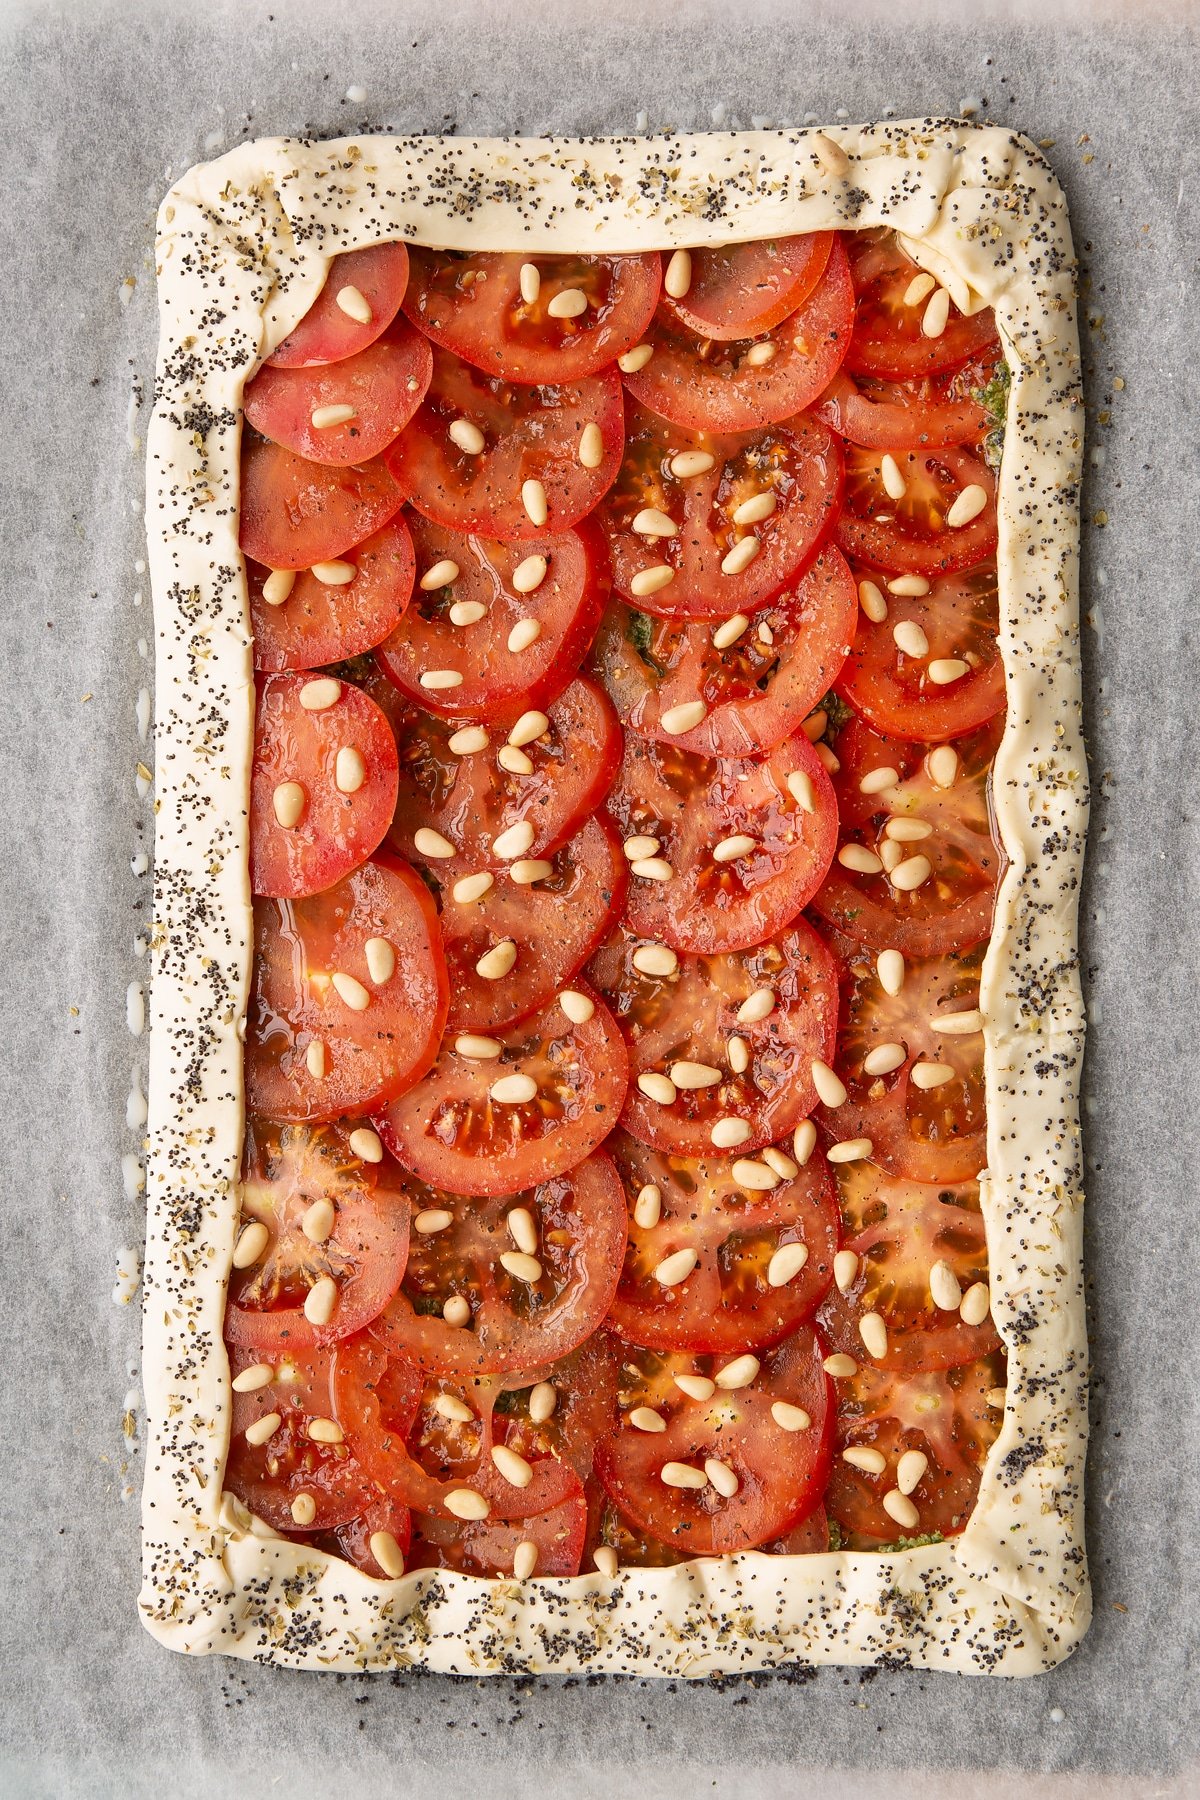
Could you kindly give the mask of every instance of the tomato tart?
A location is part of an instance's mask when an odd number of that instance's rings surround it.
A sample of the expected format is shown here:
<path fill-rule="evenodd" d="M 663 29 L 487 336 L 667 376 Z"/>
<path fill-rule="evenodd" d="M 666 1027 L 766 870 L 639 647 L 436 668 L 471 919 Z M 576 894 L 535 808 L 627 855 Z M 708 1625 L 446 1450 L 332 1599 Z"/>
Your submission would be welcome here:
<path fill-rule="evenodd" d="M 831 1661 L 1030 1675 L 1067 1655 L 1089 1618 L 1081 1485 L 1086 1419 L 1077 1096 L 1082 1033 L 1074 918 L 1087 805 L 1075 631 L 1080 411 L 1069 228 L 1060 190 L 1038 152 L 1000 129 L 933 123 L 649 141 L 261 140 L 186 175 L 162 205 L 158 249 L 163 331 L 150 450 L 149 541 L 158 633 L 156 911 L 148 1192 L 143 1620 L 170 1647 L 311 1668 L 697 1675 Z"/>

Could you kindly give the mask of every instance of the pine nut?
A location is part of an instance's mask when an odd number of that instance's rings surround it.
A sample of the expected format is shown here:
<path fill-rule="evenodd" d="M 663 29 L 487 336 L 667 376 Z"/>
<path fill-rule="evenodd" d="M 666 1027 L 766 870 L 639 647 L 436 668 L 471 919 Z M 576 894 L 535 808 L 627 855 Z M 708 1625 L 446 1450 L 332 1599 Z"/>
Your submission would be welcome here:
<path fill-rule="evenodd" d="M 757 840 L 747 834 L 735 834 L 722 840 L 715 845 L 712 853 L 714 862 L 723 864 L 735 861 L 749 855 L 759 847 Z"/>
<path fill-rule="evenodd" d="M 863 1137 L 844 1141 L 831 1145 L 827 1152 L 827 1160 L 832 1163 L 847 1163 L 869 1159 L 873 1147 L 871 1139 Z"/>
<path fill-rule="evenodd" d="M 734 1148 L 746 1142 L 752 1134 L 749 1122 L 739 1118 L 730 1116 L 718 1119 L 713 1125 L 710 1132 L 710 1140 L 715 1147 L 723 1149 Z"/>
<path fill-rule="evenodd" d="M 628 1416 L 628 1421 L 635 1429 L 648 1433 L 663 1433 L 666 1428 L 666 1423 L 661 1414 L 648 1407 L 643 1406 L 634 1409 Z"/>
<path fill-rule="evenodd" d="M 890 997 L 897 997 L 903 988 L 905 976 L 905 965 L 902 953 L 894 949 L 884 949 L 877 957 L 877 971 L 881 986 Z"/>
<path fill-rule="evenodd" d="M 816 1146 L 817 1137 L 815 1125 L 811 1119 L 805 1119 L 798 1124 L 793 1134 L 793 1153 L 798 1166 L 802 1168 L 807 1165 Z"/>
<path fill-rule="evenodd" d="M 732 647 L 744 633 L 750 621 L 746 615 L 738 613 L 718 626 L 712 633 L 711 641 L 714 647 L 722 651 Z"/>
<path fill-rule="evenodd" d="M 532 1284 L 541 1280 L 543 1272 L 542 1264 L 537 1257 L 518 1251 L 504 1251 L 498 1259 L 502 1268 L 516 1279 Z"/>
<path fill-rule="evenodd" d="M 767 1276 L 769 1287 L 776 1288 L 786 1286 L 805 1266 L 810 1257 L 806 1244 L 797 1242 L 780 1246 L 773 1254 L 768 1265 Z"/>
<path fill-rule="evenodd" d="M 719 1084 L 722 1078 L 720 1070 L 709 1065 L 689 1060 L 681 1060 L 671 1065 L 670 1078 L 678 1089 L 688 1091 L 699 1091 Z"/>
<path fill-rule="evenodd" d="M 498 1444 L 492 1447 L 491 1456 L 493 1463 L 504 1480 L 509 1484 L 520 1489 L 527 1487 L 533 1479 L 533 1469 L 530 1463 L 521 1455 L 507 1446 Z"/>
<path fill-rule="evenodd" d="M 663 883 L 671 880 L 674 875 L 673 866 L 663 858 L 655 856 L 638 857 L 630 863 L 631 872 L 642 879 Z"/>
<path fill-rule="evenodd" d="M 959 760 L 957 752 L 952 745 L 941 745 L 930 751 L 926 757 L 926 767 L 930 778 L 936 787 L 945 790 L 953 786 L 958 774 Z"/>
<path fill-rule="evenodd" d="M 944 1260 L 939 1259 L 931 1266 L 929 1274 L 929 1286 L 930 1294 L 935 1306 L 942 1311 L 958 1311 L 962 1300 L 962 1290 L 954 1272 Z"/>
<path fill-rule="evenodd" d="M 314 563 L 311 567 L 311 573 L 323 586 L 344 586 L 352 582 L 357 572 L 354 564 L 344 560 L 332 560 Z"/>
<path fill-rule="evenodd" d="M 404 1556 L 394 1535 L 386 1530 L 379 1530 L 372 1533 L 369 1540 L 370 1554 L 385 1576 L 391 1579 L 399 1579 L 405 1572 Z"/>
<path fill-rule="evenodd" d="M 928 1458 L 924 1453 L 914 1449 L 903 1451 L 897 1463 L 896 1474 L 896 1484 L 900 1493 L 905 1496 L 910 1495 L 923 1479 L 928 1469 Z"/>
<path fill-rule="evenodd" d="M 471 1315 L 469 1302 L 464 1296 L 453 1295 L 445 1301 L 442 1311 L 443 1320 L 449 1325 L 456 1328 L 464 1327 L 469 1323 Z"/>
<path fill-rule="evenodd" d="M 737 1475 L 727 1463 L 717 1458 L 706 1458 L 704 1465 L 704 1470 L 712 1486 L 722 1497 L 731 1498 L 738 1492 L 740 1484 Z"/>
<path fill-rule="evenodd" d="M 464 601 L 451 604 L 448 615 L 451 624 L 460 628 L 469 626 L 482 620 L 487 614 L 487 607 L 480 601 Z"/>
<path fill-rule="evenodd" d="M 366 769 L 364 760 L 358 749 L 353 746 L 343 746 L 338 750 L 335 762 L 335 783 L 339 792 L 350 794 L 358 792 L 362 787 L 366 778 Z"/>
<path fill-rule="evenodd" d="M 554 1414 L 557 1402 L 557 1390 L 550 1381 L 540 1381 L 534 1385 L 530 1392 L 528 1407 L 530 1419 L 534 1423 L 543 1423 Z"/>
<path fill-rule="evenodd" d="M 495 854 L 505 860 L 514 860 L 525 855 L 532 846 L 536 830 L 530 821 L 523 819 L 518 821 L 501 833 L 493 840 L 492 849 Z"/>
<path fill-rule="evenodd" d="M 317 1417 L 310 1420 L 307 1427 L 307 1435 L 311 1441 L 325 1444 L 334 1445 L 344 1442 L 344 1434 L 340 1425 L 335 1420 Z"/>
<path fill-rule="evenodd" d="M 452 689 L 462 684 L 464 678 L 460 672 L 446 669 L 423 672 L 419 678 L 420 686 L 429 691 L 442 691 Z"/>
<path fill-rule="evenodd" d="M 956 1072 L 952 1066 L 946 1064 L 926 1062 L 917 1062 L 910 1072 L 913 1085 L 923 1091 L 933 1090 L 954 1079 Z"/>
<path fill-rule="evenodd" d="M 370 978 L 376 986 L 382 986 L 391 979 L 395 971 L 396 961 L 394 948 L 386 938 L 374 937 L 367 940 L 364 947 L 365 958 Z"/>
<path fill-rule="evenodd" d="M 707 706 L 702 700 L 696 700 L 679 704 L 666 710 L 661 716 L 660 721 L 661 728 L 670 736 L 682 735 L 698 726 L 707 715 Z"/>
<path fill-rule="evenodd" d="M 593 1561 L 598 1572 L 607 1579 L 615 1579 L 619 1569 L 617 1553 L 613 1547 L 606 1545 L 600 1545 L 593 1552 Z"/>
<path fill-rule="evenodd" d="M 527 479 L 522 483 L 521 492 L 522 503 L 527 517 L 534 526 L 540 528 L 546 524 L 548 513 L 546 493 L 542 481 L 535 479 Z"/>
<path fill-rule="evenodd" d="M 279 784 L 275 787 L 272 798 L 273 811 L 277 822 L 281 828 L 289 830 L 297 825 L 304 811 L 307 796 L 303 785 L 293 781 L 288 781 Z"/>
<path fill-rule="evenodd" d="M 291 570 L 272 570 L 263 584 L 262 595 L 265 602 L 274 607 L 282 606 L 291 594 L 296 578 L 296 572 Z"/>
<path fill-rule="evenodd" d="M 517 949 L 513 940 L 502 940 L 481 956 L 475 966 L 476 973 L 486 980 L 500 980 L 509 973 L 517 960 Z"/>
<path fill-rule="evenodd" d="M 554 872 L 553 862 L 542 859 L 521 859 L 511 864 L 509 872 L 510 879 L 518 886 L 531 885 L 548 879 Z"/>
<path fill-rule="evenodd" d="M 823 1364 L 823 1369 L 832 1379 L 848 1379 L 858 1373 L 858 1365 L 854 1359 L 845 1353 L 834 1353 L 824 1359 Z"/>
<path fill-rule="evenodd" d="M 655 1184 L 645 1184 L 639 1192 L 634 1205 L 634 1221 L 642 1229 L 651 1229 L 657 1225 L 661 1216 L 661 1191 Z"/>
<path fill-rule="evenodd" d="M 537 1092 L 537 1083 L 531 1076 L 519 1072 L 499 1078 L 490 1085 L 489 1092 L 490 1098 L 495 1102 L 502 1104 L 524 1104 L 536 1098 Z"/>
<path fill-rule="evenodd" d="M 588 302 L 585 293 L 578 288 L 566 288 L 560 290 L 549 300 L 546 309 L 549 316 L 558 319 L 569 319 L 579 317 L 586 311 Z"/>
<path fill-rule="evenodd" d="M 685 297 L 690 287 L 692 278 L 692 260 L 690 252 L 685 249 L 678 249 L 673 253 L 668 262 L 663 280 L 664 290 L 669 297 L 679 299 Z"/>
<path fill-rule="evenodd" d="M 976 1282 L 969 1287 L 963 1297 L 959 1310 L 960 1316 L 965 1324 L 973 1327 L 981 1325 L 987 1318 L 990 1311 L 990 1289 L 986 1282 Z"/>
<path fill-rule="evenodd" d="M 893 1488 L 884 1495 L 881 1503 L 884 1511 L 904 1530 L 913 1531 L 919 1523 L 919 1515 L 917 1509 L 909 1499 L 900 1492 L 898 1488 Z"/>
<path fill-rule="evenodd" d="M 656 838 L 646 835 L 632 835 L 623 841 L 623 852 L 627 859 L 632 862 L 654 858 L 657 854 L 660 846 Z"/>
<path fill-rule="evenodd" d="M 779 1185 L 779 1177 L 765 1162 L 748 1159 L 738 1159 L 732 1167 L 733 1180 L 741 1186 L 754 1191 L 770 1191 Z"/>
<path fill-rule="evenodd" d="M 741 526 L 758 523 L 770 517 L 776 509 L 777 502 L 774 490 L 768 489 L 752 496 L 740 503 L 732 513 L 732 523 Z"/>
<path fill-rule="evenodd" d="M 306 1068 L 309 1075 L 315 1080 L 323 1080 L 326 1074 L 327 1064 L 326 1046 L 322 1040 L 314 1039 L 308 1043 L 305 1055 Z"/>
<path fill-rule="evenodd" d="M 246 1428 L 244 1435 L 246 1442 L 253 1447 L 260 1447 L 270 1440 L 282 1423 L 282 1415 L 275 1410 L 255 1420 Z"/>
<path fill-rule="evenodd" d="M 583 468 L 594 469 L 601 466 L 604 456 L 604 447 L 602 434 L 598 425 L 593 421 L 585 425 L 580 438 L 577 453 L 579 463 Z"/>
<path fill-rule="evenodd" d="M 529 1255 L 534 1255 L 538 1248 L 538 1236 L 536 1224 L 532 1214 L 527 1208 L 518 1206 L 511 1209 L 506 1216 L 506 1224 L 510 1235 L 517 1249 Z"/>
<path fill-rule="evenodd" d="M 969 484 L 960 491 L 945 515 L 945 524 L 952 529 L 960 528 L 969 523 L 984 511 L 988 503 L 988 495 L 986 489 L 978 484 Z"/>
<path fill-rule="evenodd" d="M 490 1505 L 485 1496 L 470 1488 L 453 1489 L 445 1497 L 444 1504 L 447 1511 L 453 1516 L 462 1520 L 484 1520 L 490 1515 Z"/>
<path fill-rule="evenodd" d="M 811 1428 L 811 1416 L 803 1409 L 785 1401 L 777 1401 L 772 1404 L 771 1413 L 776 1424 L 784 1431 L 794 1432 Z"/>
<path fill-rule="evenodd" d="M 708 472 L 713 468 L 715 459 L 712 454 L 702 451 L 680 451 L 671 458 L 668 466 L 671 474 L 679 479 L 688 479 Z"/>
<path fill-rule="evenodd" d="M 940 1034 L 956 1036 L 972 1035 L 981 1031 L 983 1027 L 982 1013 L 977 1009 L 972 1009 L 929 1019 L 929 1023 L 932 1029 Z"/>
<path fill-rule="evenodd" d="M 907 483 L 894 457 L 888 452 L 881 457 L 880 476 L 887 496 L 894 501 L 901 501 L 907 493 Z"/>
<path fill-rule="evenodd" d="M 536 303 L 539 297 L 541 282 L 540 272 L 536 264 L 528 262 L 521 264 L 519 274 L 519 288 L 523 302 L 530 306 Z"/>
<path fill-rule="evenodd" d="M 515 592 L 524 595 L 537 590 L 545 579 L 548 568 L 547 558 L 540 554 L 533 554 L 523 559 L 513 572 L 511 583 Z"/>
<path fill-rule="evenodd" d="M 939 686 L 948 686 L 959 680 L 970 672 L 970 664 L 961 658 L 937 658 L 928 663 L 927 672 L 929 680 Z"/>
<path fill-rule="evenodd" d="M 231 1383 L 232 1390 L 237 1393 L 244 1393 L 257 1391 L 271 1383 L 274 1378 L 274 1371 L 271 1365 L 265 1362 L 251 1365 L 234 1377 Z"/>
<path fill-rule="evenodd" d="M 327 430 L 352 421 L 357 415 L 357 410 L 354 406 L 342 403 L 318 407 L 311 412 L 310 419 L 313 430 L 320 431 Z"/>
<path fill-rule="evenodd" d="M 687 1279 L 697 1265 L 698 1259 L 697 1253 L 692 1248 L 684 1248 L 669 1255 L 658 1263 L 653 1272 L 655 1279 L 664 1287 L 672 1287 L 680 1284 Z"/>
<path fill-rule="evenodd" d="M 439 860 L 451 859 L 457 854 L 455 846 L 443 835 L 430 827 L 419 827 L 414 835 L 414 847 L 420 855 L 428 859 Z"/>
<path fill-rule="evenodd" d="M 654 355 L 653 346 L 647 342 L 633 347 L 617 359 L 619 369 L 624 373 L 635 373 L 646 366 Z"/>
<path fill-rule="evenodd" d="M 448 435 L 452 442 L 465 454 L 471 456 L 479 455 L 484 449 L 486 441 L 483 432 L 475 423 L 464 418 L 459 418 L 452 421 L 448 429 Z"/>
<path fill-rule="evenodd" d="M 488 748 L 490 741 L 488 733 L 480 726 L 468 726 L 454 733 L 448 740 L 448 747 L 456 756 L 463 756 L 480 752 Z"/>
<path fill-rule="evenodd" d="M 760 539 L 754 535 L 748 535 L 735 543 L 722 559 L 721 572 L 727 575 L 736 575 L 747 569 L 757 556 L 761 548 Z"/>
<path fill-rule="evenodd" d="M 885 1321 L 878 1312 L 870 1311 L 863 1315 L 859 1322 L 859 1333 L 865 1348 L 874 1360 L 879 1361 L 886 1357 L 888 1349 L 888 1339 Z"/>
<path fill-rule="evenodd" d="M 261 1259 L 268 1246 L 270 1234 L 267 1226 L 260 1221 L 255 1220 L 245 1225 L 237 1238 L 232 1257 L 233 1268 L 240 1270 L 251 1267 Z"/>
<path fill-rule="evenodd" d="M 438 590 L 453 583 L 460 575 L 459 565 L 451 559 L 442 559 L 437 562 L 420 577 L 419 586 L 423 591 L 429 592 Z"/>
<path fill-rule="evenodd" d="M 453 1222 L 453 1214 L 444 1208 L 429 1208 L 418 1212 L 413 1219 L 413 1227 L 420 1235 L 427 1236 L 434 1235 L 450 1227 Z"/>
<path fill-rule="evenodd" d="M 925 309 L 922 319 L 922 333 L 926 338 L 935 339 L 942 335 L 948 322 L 950 301 L 949 292 L 944 288 L 938 288 L 932 295 Z"/>
<path fill-rule="evenodd" d="M 644 944 L 635 949 L 631 959 L 633 966 L 638 972 L 652 976 L 667 977 L 675 973 L 678 967 L 678 958 L 675 952 L 664 944 Z"/>
<path fill-rule="evenodd" d="M 381 1164 L 383 1157 L 383 1145 L 378 1135 L 371 1127 L 359 1127 L 350 1133 L 348 1143 L 351 1152 L 363 1162 L 372 1165 Z"/>
<path fill-rule="evenodd" d="M 753 1355 L 747 1353 L 734 1358 L 717 1372 L 714 1379 L 716 1387 L 726 1391 L 735 1391 L 751 1385 L 758 1375 L 761 1367 L 759 1359 Z"/>
<path fill-rule="evenodd" d="M 357 1012 L 365 1011 L 369 1007 L 371 996 L 365 986 L 354 977 L 343 971 L 337 971 L 332 974 L 331 980 L 333 988 L 346 1006 Z"/>
<path fill-rule="evenodd" d="M 917 574 L 904 574 L 889 578 L 887 585 L 889 593 L 901 597 L 922 597 L 930 593 L 931 583 L 925 576 Z"/>
<path fill-rule="evenodd" d="M 700 1490 L 708 1485 L 708 1476 L 704 1471 L 679 1461 L 670 1461 L 664 1464 L 660 1472 L 660 1478 L 665 1485 L 680 1490 Z"/>
<path fill-rule="evenodd" d="M 659 564 L 642 569 L 633 575 L 630 582 L 630 591 L 636 598 L 646 597 L 660 591 L 673 581 L 675 573 L 674 568 L 667 564 Z"/>
<path fill-rule="evenodd" d="M 595 1011 L 595 1003 L 590 996 L 573 989 L 565 989 L 558 995 L 559 1005 L 569 1021 L 575 1024 L 586 1024 L 593 1016 Z"/>
<path fill-rule="evenodd" d="M 316 1503 L 314 1497 L 308 1493 L 299 1493 L 292 1499 L 290 1510 L 293 1521 L 297 1526 L 306 1527 L 312 1524 L 316 1516 Z"/>
<path fill-rule="evenodd" d="M 891 872 L 890 879 L 895 888 L 904 892 L 914 891 L 925 883 L 932 875 L 932 866 L 928 858 L 921 854 L 902 860 Z"/>
<path fill-rule="evenodd" d="M 344 314 L 359 323 L 366 324 L 373 322 L 373 313 L 370 305 L 356 285 L 346 284 L 336 294 L 335 303 Z"/>
<path fill-rule="evenodd" d="M 532 1540 L 525 1539 L 518 1544 L 514 1552 L 513 1565 L 513 1574 L 515 1579 L 522 1581 L 529 1579 L 535 1572 L 538 1559 L 538 1547 Z"/>
<path fill-rule="evenodd" d="M 637 1083 L 639 1091 L 649 1099 L 661 1105 L 673 1105 L 677 1098 L 677 1090 L 674 1082 L 667 1076 L 655 1071 L 646 1071 L 638 1076 Z"/>
<path fill-rule="evenodd" d="M 305 1317 L 310 1324 L 320 1327 L 329 1323 L 333 1316 L 338 1300 L 338 1290 L 336 1282 L 329 1276 L 321 1276 L 310 1289 L 305 1299 L 303 1310 Z"/>
<path fill-rule="evenodd" d="M 899 1067 L 906 1061 L 906 1051 L 903 1045 L 898 1043 L 886 1043 L 873 1048 L 863 1060 L 862 1068 L 864 1073 L 872 1077 L 885 1075 Z"/>
<path fill-rule="evenodd" d="M 750 1049 L 744 1038 L 735 1034 L 727 1040 L 727 1057 L 730 1069 L 735 1074 L 744 1074 L 750 1065 Z"/>
<path fill-rule="evenodd" d="M 874 1447 L 863 1445 L 850 1445 L 842 1451 L 842 1460 L 850 1466 L 870 1474 L 882 1474 L 886 1468 L 887 1460 L 884 1454 Z"/>
<path fill-rule="evenodd" d="M 859 791 L 865 795 L 877 794 L 897 784 L 900 779 L 899 772 L 892 766 L 881 766 L 870 771 L 862 777 L 859 783 Z"/>
<path fill-rule="evenodd" d="M 674 1375 L 675 1385 L 688 1397 L 702 1402 L 711 1399 L 715 1391 L 715 1382 L 707 1377 L 689 1374 Z"/>
<path fill-rule="evenodd" d="M 926 634 L 915 621 L 901 620 L 893 628 L 893 639 L 898 649 L 904 654 L 915 659 L 922 659 L 928 655 L 929 645 Z"/>
<path fill-rule="evenodd" d="M 853 1250 L 844 1249 L 837 1252 L 834 1261 L 834 1280 L 839 1292 L 846 1295 L 854 1286 L 859 1274 L 859 1257 Z"/>
<path fill-rule="evenodd" d="M 494 886 L 494 877 L 489 871 L 482 871 L 475 874 L 461 878 L 453 884 L 452 897 L 458 904 L 469 904 L 479 899 Z"/>
<path fill-rule="evenodd" d="M 836 859 L 840 865 L 854 872 L 871 875 L 879 873 L 883 867 L 881 859 L 864 845 L 854 842 L 848 842 L 839 849 Z"/>
<path fill-rule="evenodd" d="M 658 538 L 669 538 L 678 535 L 678 529 L 674 521 L 660 509 L 651 507 L 640 510 L 632 520 L 632 530 L 639 535 Z"/>
<path fill-rule="evenodd" d="M 512 747 L 523 748 L 548 732 L 550 723 L 548 716 L 543 712 L 534 710 L 524 712 L 509 732 L 507 741 Z"/>

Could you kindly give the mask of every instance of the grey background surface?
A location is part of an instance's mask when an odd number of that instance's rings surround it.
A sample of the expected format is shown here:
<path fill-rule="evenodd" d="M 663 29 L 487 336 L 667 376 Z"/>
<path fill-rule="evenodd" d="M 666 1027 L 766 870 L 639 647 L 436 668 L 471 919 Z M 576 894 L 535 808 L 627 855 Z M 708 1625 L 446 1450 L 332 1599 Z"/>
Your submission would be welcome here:
<path fill-rule="evenodd" d="M 732 1792 L 756 1800 L 808 1790 L 825 1770 L 845 1793 L 912 1793 L 1197 1793 L 1194 1313 L 1197 1075 L 1195 1062 L 1197 390 L 1195 356 L 1198 164 L 1195 13 L 1178 8 L 841 4 L 407 3 L 59 7 L 0 3 L 4 430 L 0 434 L 3 948 L 8 1000 L 0 1072 L 5 1173 L 0 1263 L 5 1457 L 0 1482 L 0 1791 L 14 1795 L 265 1795 L 297 1785 L 365 1796 L 479 1788 L 491 1795 Z M 247 135 L 313 130 L 607 131 L 976 111 L 1043 139 L 1068 190 L 1082 264 L 1090 439 L 1083 599 L 1095 823 L 1084 900 L 1084 950 L 1093 1032 L 1086 1073 L 1089 1263 L 1095 1370 L 1089 1524 L 1097 1621 L 1076 1658 L 1049 1677 L 1013 1684 L 876 1672 L 705 1685 L 315 1677 L 171 1657 L 136 1622 L 138 1453 L 121 1424 L 138 1399 L 138 1315 L 110 1299 L 119 1259 L 140 1242 L 140 1202 L 123 1188 L 126 1095 L 145 1048 L 126 1033 L 126 995 L 148 913 L 148 882 L 133 869 L 153 816 L 135 790 L 137 688 L 149 681 L 149 592 L 140 572 L 141 446 L 155 335 L 151 246 L 155 204 L 173 176 Z"/>

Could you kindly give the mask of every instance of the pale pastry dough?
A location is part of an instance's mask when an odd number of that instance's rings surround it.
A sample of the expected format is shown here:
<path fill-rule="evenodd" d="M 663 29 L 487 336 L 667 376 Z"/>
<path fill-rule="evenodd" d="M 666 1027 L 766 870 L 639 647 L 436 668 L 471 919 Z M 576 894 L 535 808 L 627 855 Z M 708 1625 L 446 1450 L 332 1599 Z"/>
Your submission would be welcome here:
<path fill-rule="evenodd" d="M 1040 153 L 1008 131 L 933 120 L 836 131 L 587 140 L 362 139 L 325 143 L 259 140 L 187 173 L 162 203 L 157 251 L 162 329 L 146 507 L 157 634 L 157 824 L 144 1375 L 148 1417 L 142 1618 L 163 1644 L 192 1653 L 222 1652 L 286 1666 L 373 1669 L 413 1666 L 460 1673 L 601 1671 L 693 1676 L 799 1663 L 905 1664 L 975 1673 L 1033 1674 L 1061 1660 L 1087 1629 L 1090 1599 L 1082 1535 L 1086 1384 L 1077 1091 L 1083 1034 L 1075 913 L 1087 810 L 1077 635 L 1077 515 L 1083 427 L 1070 234 L 1063 195 Z M 221 1490 L 231 1395 L 221 1332 L 242 1131 L 242 1036 L 250 957 L 247 821 L 253 690 L 247 592 L 236 538 L 242 385 L 315 299 L 331 254 L 393 236 L 459 248 L 626 251 L 887 224 L 968 310 L 993 305 L 1014 374 L 999 491 L 999 573 L 1009 720 L 995 768 L 996 815 L 1009 864 L 984 974 L 989 1169 L 982 1182 L 995 1320 L 1010 1349 L 1008 1411 L 967 1530 L 953 1541 L 894 1554 L 742 1555 L 669 1567 L 517 1583 L 429 1571 L 382 1583 L 339 1560 L 272 1536 Z"/>

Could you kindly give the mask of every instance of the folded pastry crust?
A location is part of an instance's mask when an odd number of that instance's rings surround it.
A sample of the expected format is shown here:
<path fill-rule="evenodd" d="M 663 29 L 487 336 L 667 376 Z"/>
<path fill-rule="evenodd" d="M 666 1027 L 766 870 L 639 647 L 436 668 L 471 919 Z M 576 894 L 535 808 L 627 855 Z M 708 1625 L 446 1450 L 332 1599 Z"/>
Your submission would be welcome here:
<path fill-rule="evenodd" d="M 1009 131 L 929 119 L 839 130 L 584 140 L 354 139 L 314 144 L 272 138 L 248 144 L 185 175 L 162 203 L 157 250 L 162 332 L 149 449 L 147 516 L 157 642 L 156 831 L 144 1364 L 147 1422 L 141 1617 L 170 1648 L 308 1668 L 377 1669 L 417 1666 L 460 1674 L 595 1671 L 690 1677 L 792 1663 L 892 1664 L 1009 1675 L 1037 1674 L 1068 1655 L 1087 1627 L 1091 1607 L 1082 1529 L 1086 1386 L 1078 1084 L 1083 1038 L 1075 924 L 1087 805 L 1077 632 L 1078 493 L 1083 428 L 1071 239 L 1063 195 L 1040 153 Z M 235 1190 L 242 1140 L 242 1038 L 252 946 L 247 824 L 254 695 L 247 589 L 237 538 L 242 386 L 315 299 L 331 255 L 391 237 L 464 249 L 631 252 L 833 228 L 889 225 L 965 311 L 993 307 L 1013 377 L 998 495 L 1000 638 L 1008 685 L 1008 720 L 993 774 L 996 822 L 1008 863 L 983 976 L 989 1165 L 981 1180 L 994 1320 L 1009 1350 L 1008 1407 L 967 1528 L 953 1540 L 897 1553 L 757 1554 L 518 1583 L 429 1570 L 388 1582 L 252 1524 L 221 1490 L 231 1405 L 221 1321 L 238 1210 Z"/>

